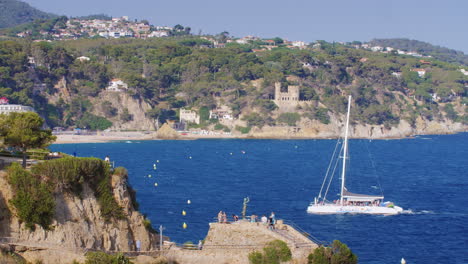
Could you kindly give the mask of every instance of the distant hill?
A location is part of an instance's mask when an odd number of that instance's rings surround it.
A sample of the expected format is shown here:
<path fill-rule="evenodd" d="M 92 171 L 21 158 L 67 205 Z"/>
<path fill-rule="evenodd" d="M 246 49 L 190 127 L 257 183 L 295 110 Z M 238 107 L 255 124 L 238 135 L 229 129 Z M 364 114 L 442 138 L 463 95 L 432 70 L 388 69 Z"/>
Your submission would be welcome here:
<path fill-rule="evenodd" d="M 468 65 L 468 56 L 461 51 L 451 49 L 430 44 L 430 43 L 402 38 L 395 38 L 393 39 L 374 39 L 369 42 L 369 44 L 396 48 L 407 51 L 415 51 L 421 54 L 426 55 L 430 55 L 436 59 L 452 63 L 456 63 L 466 65 Z"/>
<path fill-rule="evenodd" d="M 37 9 L 24 2 L 15 0 L 0 0 L 0 28 L 12 27 L 20 24 L 27 23 L 31 22 L 37 19 L 47 19 L 51 18 L 56 17 L 56 15 L 49 13 L 44 12 Z"/>
<path fill-rule="evenodd" d="M 111 16 L 104 14 L 93 14 L 91 15 L 75 17 L 72 17 L 76 19 L 87 20 L 99 19 L 102 20 L 111 20 L 112 18 Z"/>

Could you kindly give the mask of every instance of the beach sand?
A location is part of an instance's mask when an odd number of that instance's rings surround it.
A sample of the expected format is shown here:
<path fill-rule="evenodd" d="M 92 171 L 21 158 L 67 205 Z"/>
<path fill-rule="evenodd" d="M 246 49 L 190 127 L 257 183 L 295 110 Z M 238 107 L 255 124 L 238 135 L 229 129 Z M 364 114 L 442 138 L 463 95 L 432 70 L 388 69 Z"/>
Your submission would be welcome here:
<path fill-rule="evenodd" d="M 107 133 L 99 133 L 95 135 L 78 135 L 74 134 L 56 135 L 57 139 L 54 143 L 58 144 L 75 143 L 103 143 L 113 141 L 139 140 L 152 140 L 156 139 L 156 138 L 154 133 L 134 132 L 111 132 Z"/>
<path fill-rule="evenodd" d="M 74 134 L 56 135 L 57 139 L 54 143 L 58 144 L 83 143 L 104 143 L 114 141 L 141 140 L 161 140 L 157 137 L 155 132 L 144 132 L 136 131 L 134 132 L 110 132 L 106 133 L 102 132 L 95 135 L 72 135 Z M 215 138 L 245 138 L 245 136 L 241 136 L 218 134 L 214 135 L 196 134 L 180 134 L 176 140 L 189 140 Z"/>

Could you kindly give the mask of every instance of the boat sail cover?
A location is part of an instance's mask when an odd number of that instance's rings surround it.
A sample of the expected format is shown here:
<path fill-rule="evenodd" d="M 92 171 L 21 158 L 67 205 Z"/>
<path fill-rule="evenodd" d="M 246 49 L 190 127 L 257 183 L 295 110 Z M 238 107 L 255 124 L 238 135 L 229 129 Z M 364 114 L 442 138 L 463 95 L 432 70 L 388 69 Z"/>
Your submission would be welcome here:
<path fill-rule="evenodd" d="M 344 197 L 347 201 L 366 202 L 372 202 L 376 200 L 383 200 L 384 198 L 384 196 L 371 195 L 359 194 L 349 192 L 345 187 L 343 193 L 343 199 Z"/>

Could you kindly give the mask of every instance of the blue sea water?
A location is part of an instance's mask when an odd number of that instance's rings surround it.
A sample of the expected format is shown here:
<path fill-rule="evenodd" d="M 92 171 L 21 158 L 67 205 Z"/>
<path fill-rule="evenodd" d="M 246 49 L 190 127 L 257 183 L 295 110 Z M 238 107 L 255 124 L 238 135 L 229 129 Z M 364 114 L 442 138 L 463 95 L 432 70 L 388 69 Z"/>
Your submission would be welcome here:
<path fill-rule="evenodd" d="M 419 136 L 413 139 L 387 140 L 350 140 L 350 164 L 347 176 L 347 186 L 350 191 L 374 194 L 380 194 L 378 186 L 382 186 L 386 199 L 394 202 L 409 211 L 397 216 L 344 215 L 311 215 L 306 213 L 307 207 L 319 190 L 335 145 L 336 140 L 245 140 L 137 141 L 87 144 L 53 144 L 51 150 L 71 153 L 76 152 L 78 156 L 110 157 L 116 165 L 128 168 L 130 184 L 136 189 L 140 210 L 149 217 L 155 228 L 164 225 L 164 234 L 179 243 L 202 240 L 208 231 L 208 225 L 221 209 L 229 214 L 241 214 L 243 198 L 249 196 L 248 214 L 254 213 L 260 215 L 275 212 L 276 216 L 290 221 L 319 239 L 329 241 L 337 239 L 345 243 L 358 255 L 360 263 L 399 263 L 402 256 L 410 263 L 468 263 L 468 133 L 454 135 L 434 136 Z M 329 193 L 329 200 L 337 199 L 339 180 L 337 175 Z M 186 230 L 181 227 L 184 221 L 188 226 Z M 181 214 L 182 210 L 187 212 L 186 217 Z"/>

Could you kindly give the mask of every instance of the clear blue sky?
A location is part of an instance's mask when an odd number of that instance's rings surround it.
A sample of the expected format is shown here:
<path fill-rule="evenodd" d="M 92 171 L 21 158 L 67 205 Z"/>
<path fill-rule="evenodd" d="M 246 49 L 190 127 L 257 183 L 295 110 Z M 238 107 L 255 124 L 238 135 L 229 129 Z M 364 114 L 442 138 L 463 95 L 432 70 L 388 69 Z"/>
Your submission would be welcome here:
<path fill-rule="evenodd" d="M 337 41 L 367 41 L 373 38 L 388 38 L 401 37 L 415 39 L 450 48 L 463 51 L 468 55 L 468 1 L 462 0 L 300 0 L 279 1 L 275 0 L 233 0 L 229 1 L 217 0 L 87 0 L 24 0 L 33 6 L 42 10 L 62 15 L 75 16 L 102 13 L 115 17 L 127 15 L 132 19 L 148 19 L 152 24 L 172 26 L 178 24 L 191 27 L 194 34 L 200 32 L 214 34 L 226 31 L 235 36 L 255 35 L 261 37 L 273 37 L 277 36 L 292 40 L 312 41 L 316 40 Z"/>

